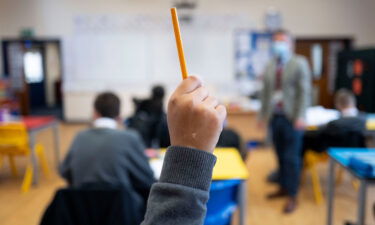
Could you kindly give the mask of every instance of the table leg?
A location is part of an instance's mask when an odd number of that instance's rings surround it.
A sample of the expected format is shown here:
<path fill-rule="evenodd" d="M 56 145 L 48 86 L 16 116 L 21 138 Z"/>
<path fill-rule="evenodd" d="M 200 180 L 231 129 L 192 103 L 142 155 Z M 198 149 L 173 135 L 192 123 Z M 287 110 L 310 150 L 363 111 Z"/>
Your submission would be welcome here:
<path fill-rule="evenodd" d="M 29 142 L 31 153 L 32 154 L 30 154 L 33 171 L 33 182 L 32 180 L 33 185 L 37 185 L 39 181 L 39 175 L 38 164 L 35 149 L 35 133 L 31 132 L 29 135 Z"/>
<path fill-rule="evenodd" d="M 367 182 L 364 180 L 360 180 L 360 187 L 358 195 L 358 212 L 357 217 L 358 215 L 358 220 L 357 225 L 363 225 L 365 224 L 366 206 L 366 202 L 367 186 Z"/>
<path fill-rule="evenodd" d="M 328 191 L 327 210 L 327 225 L 332 225 L 333 219 L 333 207 L 334 197 L 334 193 L 335 185 L 334 187 L 335 177 L 335 163 L 333 159 L 330 159 L 329 165 L 328 180 Z"/>
<path fill-rule="evenodd" d="M 245 225 L 246 223 L 246 213 L 247 199 L 246 184 L 246 180 L 242 181 L 239 187 L 238 194 L 237 194 L 239 209 L 239 225 Z"/>
<path fill-rule="evenodd" d="M 54 143 L 55 159 L 55 165 L 57 168 L 57 169 L 59 168 L 60 160 L 60 142 L 59 127 L 57 121 L 53 126 Z"/>

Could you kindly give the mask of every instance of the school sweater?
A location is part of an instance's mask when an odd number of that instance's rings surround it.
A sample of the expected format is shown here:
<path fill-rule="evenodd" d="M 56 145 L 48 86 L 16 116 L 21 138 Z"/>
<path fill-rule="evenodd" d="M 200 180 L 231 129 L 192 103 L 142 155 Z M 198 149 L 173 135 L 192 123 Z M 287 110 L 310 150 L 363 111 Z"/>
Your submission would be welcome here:
<path fill-rule="evenodd" d="M 127 190 L 135 194 L 138 199 L 142 198 L 145 203 L 151 187 L 155 180 L 147 158 L 144 153 L 145 148 L 139 135 L 132 131 L 128 131 L 106 128 L 90 128 L 78 134 L 74 140 L 69 150 L 65 159 L 60 167 L 60 173 L 68 182 L 72 187 L 78 187 L 87 183 L 105 183 L 122 186 Z"/>
<path fill-rule="evenodd" d="M 206 206 L 209 196 L 209 192 L 212 176 L 212 172 L 217 158 L 212 154 L 200 150 L 184 147 L 173 146 L 168 148 L 165 158 L 161 175 L 160 180 L 152 186 L 147 206 L 145 218 L 141 225 L 198 225 L 203 224 L 206 213 Z"/>

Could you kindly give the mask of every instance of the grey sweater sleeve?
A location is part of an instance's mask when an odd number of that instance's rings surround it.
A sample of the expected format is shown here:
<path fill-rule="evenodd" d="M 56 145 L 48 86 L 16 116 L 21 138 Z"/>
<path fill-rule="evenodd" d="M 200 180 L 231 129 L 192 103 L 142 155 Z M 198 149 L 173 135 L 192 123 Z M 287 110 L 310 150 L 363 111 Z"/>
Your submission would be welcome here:
<path fill-rule="evenodd" d="M 216 157 L 212 154 L 203 151 L 190 148 L 173 146 L 169 148 L 166 154 L 160 180 L 152 186 L 151 192 L 149 198 L 145 218 L 141 225 L 198 225 L 203 224 L 206 212 L 206 206 L 209 196 L 209 192 L 212 176 L 212 171 L 216 161 Z"/>
<path fill-rule="evenodd" d="M 79 141 L 81 133 L 79 133 L 74 139 L 72 143 L 67 152 L 66 156 L 64 160 L 59 166 L 59 170 L 60 174 L 66 181 L 69 185 L 71 185 L 73 181 L 72 170 L 71 162 L 72 160 L 72 155 L 74 150 L 79 143 Z"/>

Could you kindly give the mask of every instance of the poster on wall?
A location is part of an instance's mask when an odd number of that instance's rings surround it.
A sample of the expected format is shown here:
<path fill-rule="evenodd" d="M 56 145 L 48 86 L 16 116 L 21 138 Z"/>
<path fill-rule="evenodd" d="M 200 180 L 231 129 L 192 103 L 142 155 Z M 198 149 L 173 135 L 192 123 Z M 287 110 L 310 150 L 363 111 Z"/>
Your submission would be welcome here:
<path fill-rule="evenodd" d="M 258 89 L 262 86 L 258 85 L 261 81 L 259 79 L 271 57 L 272 33 L 268 32 L 260 32 L 245 30 L 235 31 L 235 77 L 239 85 L 242 94 L 247 95 L 251 95 L 260 90 Z"/>

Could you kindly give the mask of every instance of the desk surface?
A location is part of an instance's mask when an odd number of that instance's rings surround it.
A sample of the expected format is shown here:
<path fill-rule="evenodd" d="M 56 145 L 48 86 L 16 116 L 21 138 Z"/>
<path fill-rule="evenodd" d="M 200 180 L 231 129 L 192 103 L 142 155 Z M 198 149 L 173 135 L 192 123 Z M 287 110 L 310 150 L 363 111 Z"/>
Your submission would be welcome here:
<path fill-rule="evenodd" d="M 23 116 L 20 121 L 2 122 L 0 124 L 18 123 L 16 124 L 23 123 L 26 127 L 26 128 L 30 133 L 30 131 L 34 131 L 45 127 L 55 122 L 56 122 L 56 118 L 53 116 Z"/>
<path fill-rule="evenodd" d="M 237 179 L 247 179 L 249 175 L 248 170 L 239 153 L 235 148 L 216 148 L 213 154 L 217 157 L 217 161 L 213 171 L 213 178 L 214 180 Z"/>
<path fill-rule="evenodd" d="M 367 131 L 375 131 L 375 118 L 371 117 L 368 117 L 366 123 L 366 127 Z M 305 130 L 312 131 L 318 130 L 318 126 L 312 125 L 308 125 Z"/>
<path fill-rule="evenodd" d="M 367 130 L 371 131 L 375 131 L 375 119 L 371 118 L 372 119 L 368 119 L 366 123 L 366 126 Z"/>
<path fill-rule="evenodd" d="M 43 127 L 51 123 L 56 121 L 55 117 L 51 116 L 26 116 L 21 118 L 26 127 L 29 131 Z"/>
<path fill-rule="evenodd" d="M 239 153 L 235 148 L 215 148 L 214 155 L 218 158 L 213 171 L 213 175 L 212 179 L 215 180 L 240 179 L 242 180 L 248 178 L 249 174 L 248 175 L 248 170 Z M 164 157 L 160 157 L 162 158 L 151 159 L 150 164 L 155 174 L 156 179 L 159 179 L 161 171 Z M 164 151 L 166 150 L 161 150 Z"/>
<path fill-rule="evenodd" d="M 354 154 L 367 153 L 371 151 L 375 151 L 375 149 L 365 148 L 330 148 L 328 152 L 328 155 L 338 163 L 342 166 L 346 168 L 352 173 L 359 178 L 364 179 L 371 179 L 371 180 L 375 179 L 375 178 L 371 178 L 365 177 L 361 174 L 349 167 L 349 160 Z"/>

